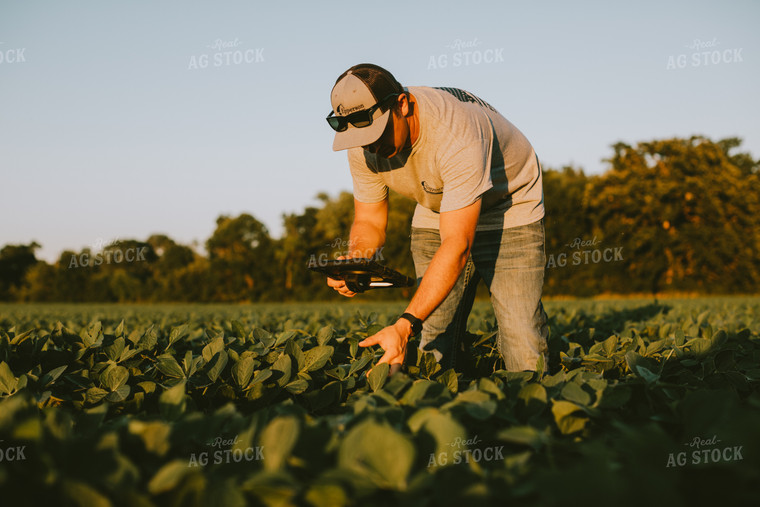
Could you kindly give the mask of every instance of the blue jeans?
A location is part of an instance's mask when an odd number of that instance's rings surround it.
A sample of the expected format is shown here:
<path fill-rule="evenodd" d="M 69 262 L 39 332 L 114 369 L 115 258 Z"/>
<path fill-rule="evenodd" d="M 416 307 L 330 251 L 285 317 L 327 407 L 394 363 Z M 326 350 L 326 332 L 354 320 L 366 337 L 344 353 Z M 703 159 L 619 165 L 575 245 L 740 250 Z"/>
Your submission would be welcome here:
<path fill-rule="evenodd" d="M 434 353 L 443 370 L 454 367 L 460 340 L 466 331 L 466 323 L 473 304 L 478 282 L 482 278 L 488 286 L 498 326 L 498 349 L 504 360 L 506 369 L 510 371 L 536 370 L 537 361 L 542 354 L 547 365 L 547 343 L 548 331 L 547 318 L 541 300 L 546 260 L 544 242 L 544 219 L 531 224 L 502 230 L 477 232 L 469 258 L 455 285 L 446 298 L 424 322 L 420 350 Z M 417 278 L 421 280 L 440 244 L 439 230 L 412 228 L 411 247 Z"/>

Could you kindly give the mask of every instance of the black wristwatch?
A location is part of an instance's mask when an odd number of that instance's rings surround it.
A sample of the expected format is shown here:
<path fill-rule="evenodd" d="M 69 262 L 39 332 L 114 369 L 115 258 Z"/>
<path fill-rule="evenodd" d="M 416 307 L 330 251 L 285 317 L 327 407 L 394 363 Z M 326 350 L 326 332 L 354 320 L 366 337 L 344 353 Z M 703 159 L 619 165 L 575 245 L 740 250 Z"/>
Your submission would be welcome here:
<path fill-rule="evenodd" d="M 411 325 L 412 333 L 413 336 L 419 334 L 422 329 L 422 321 L 410 313 L 403 313 L 398 319 L 405 319 L 409 321 Z"/>

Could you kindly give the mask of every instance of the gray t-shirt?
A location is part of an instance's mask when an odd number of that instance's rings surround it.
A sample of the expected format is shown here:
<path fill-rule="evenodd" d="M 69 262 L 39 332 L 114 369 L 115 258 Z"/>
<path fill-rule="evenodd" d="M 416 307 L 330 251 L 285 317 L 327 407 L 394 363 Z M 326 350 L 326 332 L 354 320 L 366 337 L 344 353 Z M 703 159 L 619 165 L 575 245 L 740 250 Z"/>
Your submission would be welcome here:
<path fill-rule="evenodd" d="M 385 200 L 389 188 L 418 202 L 411 226 L 418 228 L 439 229 L 439 213 L 464 208 L 482 197 L 481 213 L 476 230 L 495 230 L 530 224 L 544 217 L 542 181 L 540 166 L 533 148 L 521 132 L 487 103 L 466 91 L 452 88 L 409 87 L 408 91 L 416 98 L 420 125 L 419 135 L 411 148 L 390 159 L 379 157 L 358 147 L 347 150 L 353 180 L 354 196 L 359 202 L 374 203 Z"/>

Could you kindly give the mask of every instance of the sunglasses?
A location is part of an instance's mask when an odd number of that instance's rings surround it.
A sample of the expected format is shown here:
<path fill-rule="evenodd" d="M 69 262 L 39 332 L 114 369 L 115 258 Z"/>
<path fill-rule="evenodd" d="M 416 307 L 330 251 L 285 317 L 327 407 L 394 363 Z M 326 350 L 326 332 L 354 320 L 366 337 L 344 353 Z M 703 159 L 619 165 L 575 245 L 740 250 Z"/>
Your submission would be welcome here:
<path fill-rule="evenodd" d="M 400 93 L 392 93 L 384 98 L 376 104 L 368 109 L 355 112 L 345 116 L 335 116 L 332 110 L 326 119 L 331 128 L 338 132 L 342 132 L 347 129 L 349 122 L 353 127 L 361 128 L 370 126 L 373 122 L 373 116 L 376 110 L 379 109 L 384 112 L 390 104 Z"/>

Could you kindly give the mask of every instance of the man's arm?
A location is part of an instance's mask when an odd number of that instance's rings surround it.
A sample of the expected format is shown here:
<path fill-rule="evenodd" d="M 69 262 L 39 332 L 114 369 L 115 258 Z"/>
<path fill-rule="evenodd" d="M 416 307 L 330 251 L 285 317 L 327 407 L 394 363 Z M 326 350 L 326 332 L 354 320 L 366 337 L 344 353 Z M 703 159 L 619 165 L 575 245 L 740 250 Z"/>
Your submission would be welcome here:
<path fill-rule="evenodd" d="M 378 249 L 384 245 L 388 218 L 388 198 L 377 203 L 363 203 L 354 199 L 355 209 L 355 215 L 350 234 L 348 255 L 341 258 L 370 258 L 374 256 Z M 333 279 L 328 277 L 327 284 L 345 297 L 352 297 L 356 294 L 346 287 L 345 281 Z"/>
<path fill-rule="evenodd" d="M 476 227 L 480 213 L 481 202 L 479 198 L 476 202 L 462 209 L 441 213 L 440 220 L 441 245 L 435 253 L 419 287 L 405 311 L 424 321 L 446 297 L 454 286 L 467 261 L 474 239 Z M 385 352 L 378 363 L 401 364 L 405 355 L 407 342 L 411 334 L 411 324 L 405 319 L 401 319 L 358 344 L 364 347 L 379 344 Z"/>

